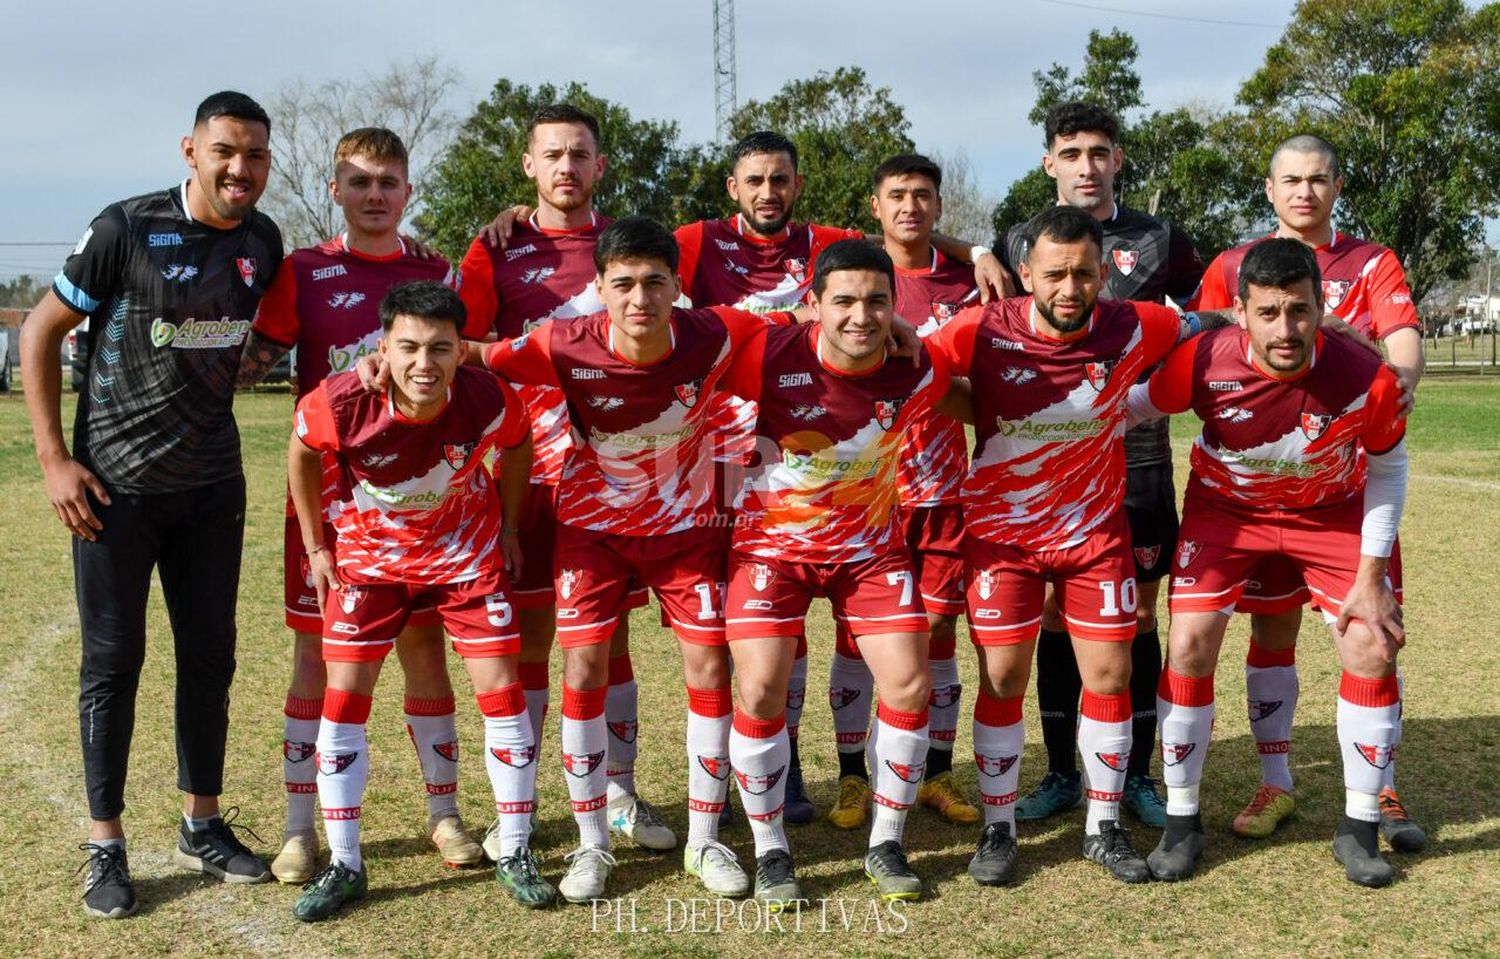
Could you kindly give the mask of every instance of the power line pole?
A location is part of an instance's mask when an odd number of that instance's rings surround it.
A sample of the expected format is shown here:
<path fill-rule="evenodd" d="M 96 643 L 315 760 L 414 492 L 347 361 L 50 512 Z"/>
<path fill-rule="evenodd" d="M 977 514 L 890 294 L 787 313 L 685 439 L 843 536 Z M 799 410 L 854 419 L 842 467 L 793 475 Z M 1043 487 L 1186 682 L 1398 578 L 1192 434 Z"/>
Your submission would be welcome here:
<path fill-rule="evenodd" d="M 734 0 L 714 0 L 714 31 L 716 135 L 720 142 L 728 141 L 730 134 L 730 122 L 737 108 Z"/>

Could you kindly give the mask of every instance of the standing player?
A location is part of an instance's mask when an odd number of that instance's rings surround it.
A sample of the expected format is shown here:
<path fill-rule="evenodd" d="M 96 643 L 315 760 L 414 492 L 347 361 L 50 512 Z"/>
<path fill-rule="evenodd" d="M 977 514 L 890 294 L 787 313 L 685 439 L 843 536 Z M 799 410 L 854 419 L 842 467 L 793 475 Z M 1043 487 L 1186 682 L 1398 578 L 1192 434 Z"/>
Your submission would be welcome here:
<path fill-rule="evenodd" d="M 1114 300 L 1185 303 L 1198 286 L 1205 269 L 1190 238 L 1174 224 L 1118 204 L 1114 184 L 1123 163 L 1118 120 L 1109 110 L 1091 103 L 1067 102 L 1049 109 L 1044 124 L 1046 147 L 1042 166 L 1057 182 L 1058 201 L 1092 214 L 1103 228 L 1106 273 L 1102 296 Z M 1177 517 L 1168 422 L 1164 418 L 1128 430 L 1125 436 L 1126 477 L 1125 512 L 1130 528 L 1137 587 L 1136 636 L 1131 645 L 1132 744 L 1123 802 L 1145 824 L 1161 827 L 1166 811 L 1149 772 L 1155 736 L 1155 689 L 1161 666 L 1161 647 L 1156 618 L 1160 580 L 1167 574 L 1176 543 Z M 1074 744 L 1082 682 L 1066 624 L 1050 598 L 1044 609 L 1037 652 L 1037 693 L 1049 770 L 1037 788 L 1016 804 L 1016 819 L 1041 819 L 1075 806 L 1083 797 Z M 1000 252 L 1013 270 L 1026 260 L 1025 223 L 1011 227 Z"/>
<path fill-rule="evenodd" d="M 725 389 L 757 404 L 757 468 L 751 475 L 733 533 L 725 621 L 741 700 L 730 739 L 730 759 L 755 840 L 757 859 L 755 894 L 773 911 L 796 906 L 801 896 L 782 823 L 790 749 L 786 717 L 787 687 L 810 599 L 818 594 L 830 598 L 835 618 L 860 647 L 882 694 L 871 749 L 876 807 L 864 868 L 882 899 L 918 899 L 923 885 L 908 865 L 901 842 L 906 813 L 916 798 L 928 745 L 927 619 L 900 527 L 895 476 L 904 434 L 914 420 L 948 396 L 950 383 L 945 367 L 922 351 L 916 364 L 887 357 L 886 340 L 892 322 L 894 271 L 889 255 L 863 239 L 835 242 L 820 254 L 812 276 L 814 325 L 772 329 L 736 363 Z"/>
<path fill-rule="evenodd" d="M 228 90 L 204 99 L 180 148 L 191 173 L 179 186 L 114 203 L 97 216 L 22 329 L 21 360 L 34 375 L 25 391 L 35 444 L 52 507 L 71 534 L 82 637 L 79 706 L 84 772 L 90 819 L 84 905 L 89 915 L 118 918 L 136 911 L 121 819 L 137 688 L 145 656 L 147 599 L 155 569 L 170 615 L 176 655 L 176 742 L 184 812 L 173 862 L 233 883 L 269 880 L 266 865 L 238 840 L 220 812 L 230 684 L 235 669 L 235 610 L 243 540 L 245 485 L 232 402 L 236 370 L 250 321 L 282 258 L 281 235 L 269 218 L 254 209 L 270 171 L 269 119 L 256 101 Z M 71 454 L 61 431 L 58 351 L 67 331 L 88 318 L 94 331 L 86 388 L 80 391 Z"/>
<path fill-rule="evenodd" d="M 601 312 L 593 254 L 596 241 L 609 221 L 592 209 L 592 193 L 606 167 L 596 118 L 566 103 L 544 107 L 531 121 L 522 167 L 537 186 L 536 208 L 496 233 L 509 231 L 505 246 L 477 237 L 463 260 L 461 294 L 472 317 L 504 338 L 517 337 L 553 320 L 568 320 Z M 536 738 L 541 741 L 549 694 L 548 661 L 556 628 L 552 556 L 557 529 L 555 500 L 569 438 L 568 413 L 562 391 L 552 386 L 517 384 L 531 416 L 535 450 L 527 512 L 519 523 L 531 557 L 515 586 L 522 641 L 522 681 Z M 674 849 L 677 839 L 654 805 L 637 796 L 633 770 L 638 746 L 638 698 L 628 646 L 628 620 L 622 616 L 611 644 L 610 691 L 606 698 L 610 827 L 650 850 Z M 485 849 L 493 857 L 497 840 L 493 830 L 485 838 Z M 635 605 L 645 602 L 643 592 L 635 592 Z"/>
<path fill-rule="evenodd" d="M 1397 377 L 1365 350 L 1317 330 L 1325 306 L 1316 259 L 1309 247 L 1293 239 L 1270 239 L 1248 250 L 1240 265 L 1235 310 L 1244 328 L 1227 328 L 1182 345 L 1131 399 L 1132 411 L 1149 415 L 1193 410 L 1206 424 L 1194 447 L 1172 588 L 1168 665 L 1161 680 L 1159 709 L 1169 818 L 1160 843 L 1148 858 L 1154 877 L 1173 881 L 1192 875 L 1204 846 L 1198 793 L 1214 715 L 1213 672 L 1227 622 L 1257 564 L 1270 556 L 1294 564 L 1332 628 L 1342 667 L 1337 716 L 1347 794 L 1332 850 L 1353 883 L 1386 886 L 1394 872 L 1378 852 L 1379 797 L 1399 734 L 1400 692 L 1395 672 L 1397 651 L 1404 643 L 1402 620 L 1387 570 L 1405 495 L 1407 463 Z"/>
<path fill-rule="evenodd" d="M 378 303 L 398 283 L 422 279 L 457 283 L 447 261 L 415 256 L 398 232 L 410 192 L 407 149 L 394 132 L 378 128 L 361 128 L 344 135 L 336 146 L 329 194 L 345 213 L 346 232 L 320 245 L 291 252 L 262 302 L 240 363 L 239 386 L 256 383 L 292 347 L 298 351 L 298 398 L 305 396 L 332 374 L 351 369 L 359 358 L 375 351 L 381 332 Z M 284 543 L 284 584 L 287 626 L 294 631 L 292 675 L 284 708 L 283 772 L 288 798 L 284 843 L 270 870 L 283 883 L 303 883 L 316 871 L 317 843 L 313 820 L 316 791 L 315 743 L 327 679 L 322 656 L 322 619 L 296 514 L 288 497 Z M 415 614 L 396 646 L 405 677 L 405 721 L 426 782 L 428 833 L 446 862 L 457 867 L 478 862 L 483 852 L 463 828 L 457 806 L 458 755 L 454 697 L 443 656 L 442 631 L 431 609 Z M 336 514 L 334 501 L 340 477 L 330 456 L 325 464 L 324 509 L 329 525 Z M 482 339 L 483 328 L 468 334 Z M 332 525 L 324 533 L 331 545 Z"/>
<path fill-rule="evenodd" d="M 1383 345 L 1405 395 L 1413 395 L 1425 367 L 1418 319 L 1399 259 L 1388 248 L 1336 232 L 1332 223 L 1333 208 L 1343 186 L 1332 145 L 1313 135 L 1299 135 L 1282 142 L 1273 153 L 1265 189 L 1279 222 L 1275 236 L 1300 240 L 1314 251 L 1322 278 L 1323 308 Z M 1301 622 L 1301 608 L 1310 595 L 1291 562 L 1273 557 L 1255 571 L 1238 608 L 1252 614 L 1251 642 L 1245 667 L 1251 726 L 1261 758 L 1262 782 L 1253 799 L 1233 821 L 1236 833 L 1262 839 L 1296 809 L 1289 763 L 1289 744 L 1299 687 L 1295 664 L 1295 645 Z M 1380 831 L 1395 851 L 1414 852 L 1426 845 L 1425 831 L 1409 817 L 1394 788 L 1395 759 L 1385 767 L 1385 781 L 1380 793 Z M 1224 252 L 1209 266 L 1193 308 L 1220 309 L 1232 306 L 1240 264 L 1257 241 Z M 1398 596 L 1401 588 L 1398 545 L 1390 567 Z"/>
<path fill-rule="evenodd" d="M 380 302 L 380 353 L 390 365 L 390 387 L 384 395 L 367 392 L 352 371 L 332 376 L 299 400 L 288 455 L 289 484 L 323 622 L 323 654 L 328 680 L 316 742 L 317 789 L 332 857 L 294 904 L 293 915 L 303 921 L 321 921 L 366 892 L 367 880 L 359 843 L 361 810 L 370 767 L 365 727 L 381 665 L 415 608 L 434 607 L 471 677 L 485 728 L 487 762 L 505 847 L 496 868 L 499 882 L 522 906 L 546 906 L 556 897 L 529 850 L 530 814 L 534 805 L 536 744 L 525 716 L 516 660 L 520 641 L 509 596 L 507 569 L 517 571 L 522 558 L 514 523 L 526 494 L 531 438 L 521 402 L 508 387 L 480 371 L 461 368 L 466 312 L 456 293 L 439 282 L 415 281 L 394 286 Z M 335 519 L 337 541 L 326 540 L 324 495 L 328 458 L 347 483 L 349 501 Z M 498 448 L 499 496 L 483 459 Z"/>
<path fill-rule="evenodd" d="M 981 813 L 963 795 L 950 772 L 962 691 L 955 655 L 956 619 L 964 610 L 962 543 L 963 529 L 959 490 L 967 468 L 967 441 L 962 424 L 930 411 L 918 416 L 906 435 L 907 453 L 899 461 L 897 477 L 903 527 L 929 623 L 929 665 L 932 687 L 929 705 L 929 745 L 918 799 L 954 823 L 977 823 Z M 918 155 L 897 155 L 883 162 L 873 173 L 872 213 L 881 224 L 884 248 L 895 266 L 895 313 L 916 323 L 919 336 L 930 336 L 977 295 L 972 269 L 942 256 L 931 244 L 931 234 L 942 210 L 940 168 L 929 159 Z M 843 829 L 865 824 L 871 789 L 864 759 L 873 681 L 855 646 L 841 629 L 830 675 L 830 697 L 840 763 L 840 795 L 828 818 Z"/>

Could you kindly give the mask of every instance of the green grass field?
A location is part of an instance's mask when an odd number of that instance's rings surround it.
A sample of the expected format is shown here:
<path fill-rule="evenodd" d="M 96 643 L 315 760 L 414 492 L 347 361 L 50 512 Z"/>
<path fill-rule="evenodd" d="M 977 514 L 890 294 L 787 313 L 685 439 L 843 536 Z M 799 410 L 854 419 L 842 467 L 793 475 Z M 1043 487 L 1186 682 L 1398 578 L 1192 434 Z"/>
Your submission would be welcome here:
<path fill-rule="evenodd" d="M 1240 841 L 1227 825 L 1258 782 L 1258 766 L 1243 705 L 1244 625 L 1236 623 L 1220 674 L 1218 726 L 1203 791 L 1210 846 L 1204 870 L 1188 884 L 1125 887 L 1080 857 L 1081 811 L 1053 824 L 1021 827 L 1021 883 L 1007 890 L 979 889 L 963 873 L 978 830 L 945 824 L 925 809 L 915 810 L 906 833 L 914 867 L 929 881 L 926 901 L 877 909 L 858 865 L 865 838 L 819 822 L 790 833 L 808 895 L 830 902 L 769 930 L 751 907 L 716 921 L 710 904 L 693 929 L 679 931 L 697 887 L 681 874 L 681 857 L 621 849 L 612 890 L 634 902 L 634 929 L 580 907 L 524 914 L 495 888 L 491 872 L 445 870 L 429 846 L 417 763 L 401 727 L 399 675 L 389 672 L 370 720 L 374 767 L 364 820 L 371 897 L 338 921 L 310 928 L 290 919 L 294 887 L 229 887 L 170 867 L 177 822 L 171 704 L 173 667 L 164 611 L 155 599 L 128 794 L 131 860 L 143 909 L 131 920 L 107 923 L 84 918 L 76 876 L 86 816 L 77 740 L 77 626 L 67 537 L 46 504 L 21 397 L 0 398 L 0 493 L 9 504 L 0 543 L 0 726 L 10 747 L 0 752 L 0 889 L 8 916 L 0 925 L 0 955 L 280 955 L 761 956 L 799 949 L 844 956 L 1194 955 L 1500 955 L 1500 668 L 1494 624 L 1500 585 L 1500 378 L 1434 380 L 1424 386 L 1411 431 L 1413 477 L 1404 527 L 1410 645 L 1403 657 L 1408 702 L 1400 781 L 1405 800 L 1433 837 L 1426 853 L 1397 858 L 1401 879 L 1383 892 L 1348 885 L 1328 848 L 1344 796 L 1333 726 L 1337 664 L 1323 629 L 1309 616 L 1301 652 L 1302 696 L 1292 758 L 1301 813 L 1268 842 Z M 283 812 L 279 741 L 289 639 L 281 617 L 280 550 L 288 395 L 256 394 L 238 400 L 251 495 L 240 609 L 239 673 L 234 687 L 226 795 L 274 855 Z M 641 688 L 641 788 L 685 834 L 684 711 L 675 646 L 649 609 L 633 619 L 636 672 Z M 828 618 L 820 612 L 810 623 L 813 666 L 801 748 L 814 801 L 827 810 L 837 770 L 823 685 L 832 647 Z M 556 761 L 542 764 L 539 851 L 554 882 L 575 837 Z M 465 754 L 461 804 L 470 826 L 481 830 L 490 817 L 477 710 L 460 694 L 460 733 Z M 1030 789 L 1045 767 L 1030 703 L 1023 789 Z M 749 859 L 750 833 L 741 823 L 724 840 Z M 968 706 L 975 688 L 972 656 L 960 645 Z M 1193 424 L 1181 417 L 1175 425 L 1180 467 Z M 972 795 L 975 770 L 960 760 L 957 775 Z M 960 724 L 958 756 L 969 754 L 967 722 Z M 1138 828 L 1137 845 L 1149 849 L 1157 833 Z M 555 709 L 545 755 L 556 756 Z M 468 688 L 455 659 L 454 686 Z"/>

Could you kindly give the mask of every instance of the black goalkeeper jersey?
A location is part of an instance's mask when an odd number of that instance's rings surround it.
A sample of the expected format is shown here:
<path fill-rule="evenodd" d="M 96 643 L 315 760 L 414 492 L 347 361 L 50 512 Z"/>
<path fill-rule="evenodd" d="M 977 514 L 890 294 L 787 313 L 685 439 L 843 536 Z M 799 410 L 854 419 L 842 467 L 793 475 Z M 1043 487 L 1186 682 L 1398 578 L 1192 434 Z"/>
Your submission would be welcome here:
<path fill-rule="evenodd" d="M 1181 305 L 1196 291 L 1206 268 L 1188 235 L 1170 222 L 1117 204 L 1113 217 L 1102 222 L 1106 271 L 1102 296 L 1107 299 L 1164 303 L 1168 296 Z M 1125 438 L 1127 468 L 1169 463 L 1171 458 L 1169 423 L 1165 416 L 1127 431 Z M 1024 224 L 1018 224 L 1007 230 L 999 255 L 1021 290 L 1017 265 L 1025 259 Z"/>
<path fill-rule="evenodd" d="M 114 203 L 96 217 L 54 281 L 52 290 L 71 308 L 89 316 L 92 347 L 74 426 L 73 455 L 112 488 L 127 493 L 178 492 L 236 477 L 242 473 L 239 437 L 231 408 L 241 349 L 261 300 L 284 254 L 280 232 L 270 218 L 256 211 L 236 227 L 223 231 L 195 221 L 186 210 L 186 181 L 180 186 Z"/>

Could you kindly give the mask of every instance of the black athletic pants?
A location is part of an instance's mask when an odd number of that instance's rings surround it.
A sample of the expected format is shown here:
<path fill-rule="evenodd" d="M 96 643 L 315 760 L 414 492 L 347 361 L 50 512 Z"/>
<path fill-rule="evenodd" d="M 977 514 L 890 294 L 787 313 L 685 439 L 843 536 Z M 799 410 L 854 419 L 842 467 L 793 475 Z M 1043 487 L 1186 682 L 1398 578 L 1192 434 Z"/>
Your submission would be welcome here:
<path fill-rule="evenodd" d="M 245 483 L 242 476 L 185 492 L 137 495 L 111 492 L 111 505 L 90 502 L 103 527 L 94 543 L 75 538 L 73 544 L 76 593 L 82 628 L 79 710 L 86 788 L 92 819 L 109 820 L 122 814 L 129 753 L 135 722 L 135 700 L 146 647 L 146 608 L 154 567 L 159 575 L 173 633 L 176 665 L 176 742 L 179 790 L 210 797 L 220 795 L 228 721 L 228 694 L 235 668 L 235 616 L 244 527 Z"/>

